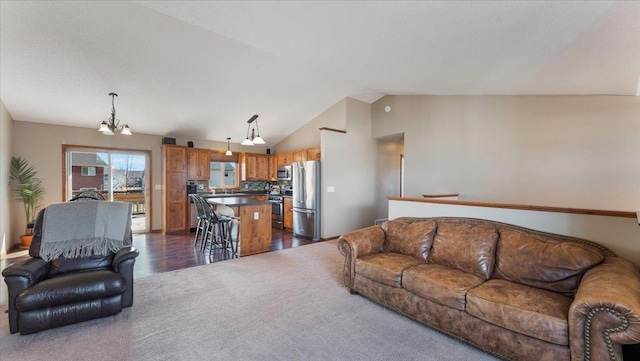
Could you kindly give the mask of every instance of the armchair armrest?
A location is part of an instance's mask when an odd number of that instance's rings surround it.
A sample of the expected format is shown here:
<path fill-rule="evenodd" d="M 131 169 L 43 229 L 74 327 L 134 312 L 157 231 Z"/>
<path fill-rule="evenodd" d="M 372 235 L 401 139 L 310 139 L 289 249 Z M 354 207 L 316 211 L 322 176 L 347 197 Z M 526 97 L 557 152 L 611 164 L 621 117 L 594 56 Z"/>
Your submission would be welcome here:
<path fill-rule="evenodd" d="M 29 286 L 39 282 L 48 274 L 50 267 L 49 263 L 39 258 L 29 258 L 27 260 L 13 264 L 3 270 L 2 274 L 5 278 L 10 277 L 24 277 L 28 279 Z"/>
<path fill-rule="evenodd" d="M 376 225 L 342 235 L 338 241 L 338 249 L 345 258 L 343 273 L 345 285 L 353 291 L 353 285 L 355 278 L 355 262 L 357 258 L 371 254 L 382 252 L 385 239 L 385 233 L 379 225 Z"/>
<path fill-rule="evenodd" d="M 132 246 L 129 246 L 122 249 L 115 254 L 112 263 L 113 270 L 121 275 L 125 278 L 126 286 L 123 296 L 122 301 L 122 307 L 131 307 L 133 303 L 133 282 L 135 258 L 139 255 L 139 251 Z"/>
<path fill-rule="evenodd" d="M 572 360 L 622 360 L 622 344 L 634 344 L 640 342 L 640 272 L 636 266 L 623 258 L 615 257 L 606 257 L 602 263 L 586 272 L 583 277 L 569 312 L 569 329 L 571 354 Z"/>
<path fill-rule="evenodd" d="M 112 263 L 113 270 L 120 273 L 120 269 L 121 264 L 127 260 L 131 259 L 135 259 L 139 254 L 139 252 L 136 248 L 132 246 L 128 246 L 123 248 L 115 254 Z"/>
<path fill-rule="evenodd" d="M 18 294 L 29 287 L 43 280 L 49 272 L 50 267 L 49 263 L 39 258 L 30 258 L 24 261 L 16 263 L 6 268 L 2 272 L 7 287 L 8 295 L 8 307 L 9 329 L 12 334 L 18 332 L 18 312 L 16 308 L 16 299 Z"/>

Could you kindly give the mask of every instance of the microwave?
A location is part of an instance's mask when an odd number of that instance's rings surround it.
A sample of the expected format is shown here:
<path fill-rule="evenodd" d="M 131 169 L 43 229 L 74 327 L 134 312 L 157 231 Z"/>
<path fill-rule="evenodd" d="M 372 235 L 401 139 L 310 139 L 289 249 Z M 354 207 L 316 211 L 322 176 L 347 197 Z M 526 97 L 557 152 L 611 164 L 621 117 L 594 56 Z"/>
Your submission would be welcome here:
<path fill-rule="evenodd" d="M 284 166 L 282 167 L 278 167 L 277 172 L 277 179 L 280 180 L 292 180 L 291 166 Z"/>

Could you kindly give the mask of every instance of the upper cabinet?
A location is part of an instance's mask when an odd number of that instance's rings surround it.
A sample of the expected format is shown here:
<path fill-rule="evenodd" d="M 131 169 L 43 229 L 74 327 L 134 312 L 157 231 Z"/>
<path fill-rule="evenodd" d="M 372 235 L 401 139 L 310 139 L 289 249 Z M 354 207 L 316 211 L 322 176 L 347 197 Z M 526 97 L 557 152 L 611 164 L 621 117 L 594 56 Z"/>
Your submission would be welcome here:
<path fill-rule="evenodd" d="M 187 148 L 188 161 L 187 176 L 188 180 L 209 180 L 210 176 L 210 159 L 211 161 L 210 151 L 207 149 L 203 149 Z"/>
<path fill-rule="evenodd" d="M 315 160 L 319 161 L 321 160 L 321 156 L 320 149 L 307 149 L 307 160 Z"/>
<path fill-rule="evenodd" d="M 186 159 L 185 148 L 181 146 L 176 146 L 165 145 L 163 148 L 163 153 L 165 165 L 165 172 L 185 172 L 187 168 L 186 163 L 187 165 Z"/>
<path fill-rule="evenodd" d="M 276 154 L 272 154 L 268 156 L 269 165 L 268 168 L 269 173 L 268 178 L 271 181 L 276 181 L 277 179 L 277 167 L 278 169 L 277 162 L 277 156 Z"/>
<path fill-rule="evenodd" d="M 315 149 L 304 149 L 292 152 L 280 153 L 276 154 L 278 167 L 283 166 L 289 165 L 294 162 L 304 161 L 311 160 L 315 160 L 320 161 L 320 149 L 313 148 Z"/>
<path fill-rule="evenodd" d="M 244 175 L 243 180 L 250 181 L 269 181 L 269 160 L 268 155 L 264 154 L 245 153 L 244 160 Z"/>
<path fill-rule="evenodd" d="M 291 152 L 288 152 L 284 153 L 278 153 L 277 156 L 277 166 L 279 167 L 287 165 L 290 165 L 292 162 L 292 154 Z"/>
<path fill-rule="evenodd" d="M 307 150 L 301 150 L 293 152 L 293 162 L 297 162 L 304 161 L 308 160 L 307 155 Z"/>

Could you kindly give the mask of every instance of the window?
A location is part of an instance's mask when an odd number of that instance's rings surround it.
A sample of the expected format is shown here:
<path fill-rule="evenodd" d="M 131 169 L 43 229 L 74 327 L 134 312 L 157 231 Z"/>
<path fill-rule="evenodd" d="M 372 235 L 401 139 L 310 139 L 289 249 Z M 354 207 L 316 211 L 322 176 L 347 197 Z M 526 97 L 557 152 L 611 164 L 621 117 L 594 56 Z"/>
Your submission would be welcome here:
<path fill-rule="evenodd" d="M 96 167 L 82 167 L 81 170 L 81 175 L 84 176 L 96 176 Z"/>
<path fill-rule="evenodd" d="M 210 164 L 210 174 L 209 187 L 214 188 L 225 188 L 236 187 L 237 169 L 238 163 L 234 162 L 216 162 L 212 161 Z"/>

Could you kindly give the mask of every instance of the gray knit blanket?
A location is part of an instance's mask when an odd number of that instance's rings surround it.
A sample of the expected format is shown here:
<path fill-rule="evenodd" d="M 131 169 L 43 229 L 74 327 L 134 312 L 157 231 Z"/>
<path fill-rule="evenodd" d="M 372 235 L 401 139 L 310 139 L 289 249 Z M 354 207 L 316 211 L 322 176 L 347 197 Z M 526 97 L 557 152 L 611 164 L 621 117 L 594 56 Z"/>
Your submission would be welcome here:
<path fill-rule="evenodd" d="M 80 258 L 95 255 L 106 255 L 110 252 L 115 252 L 131 244 L 130 236 L 132 207 L 130 203 L 124 202 L 88 201 L 84 202 L 53 203 L 44 210 L 40 255 L 43 260 L 50 261 L 62 256 L 69 258 Z"/>

